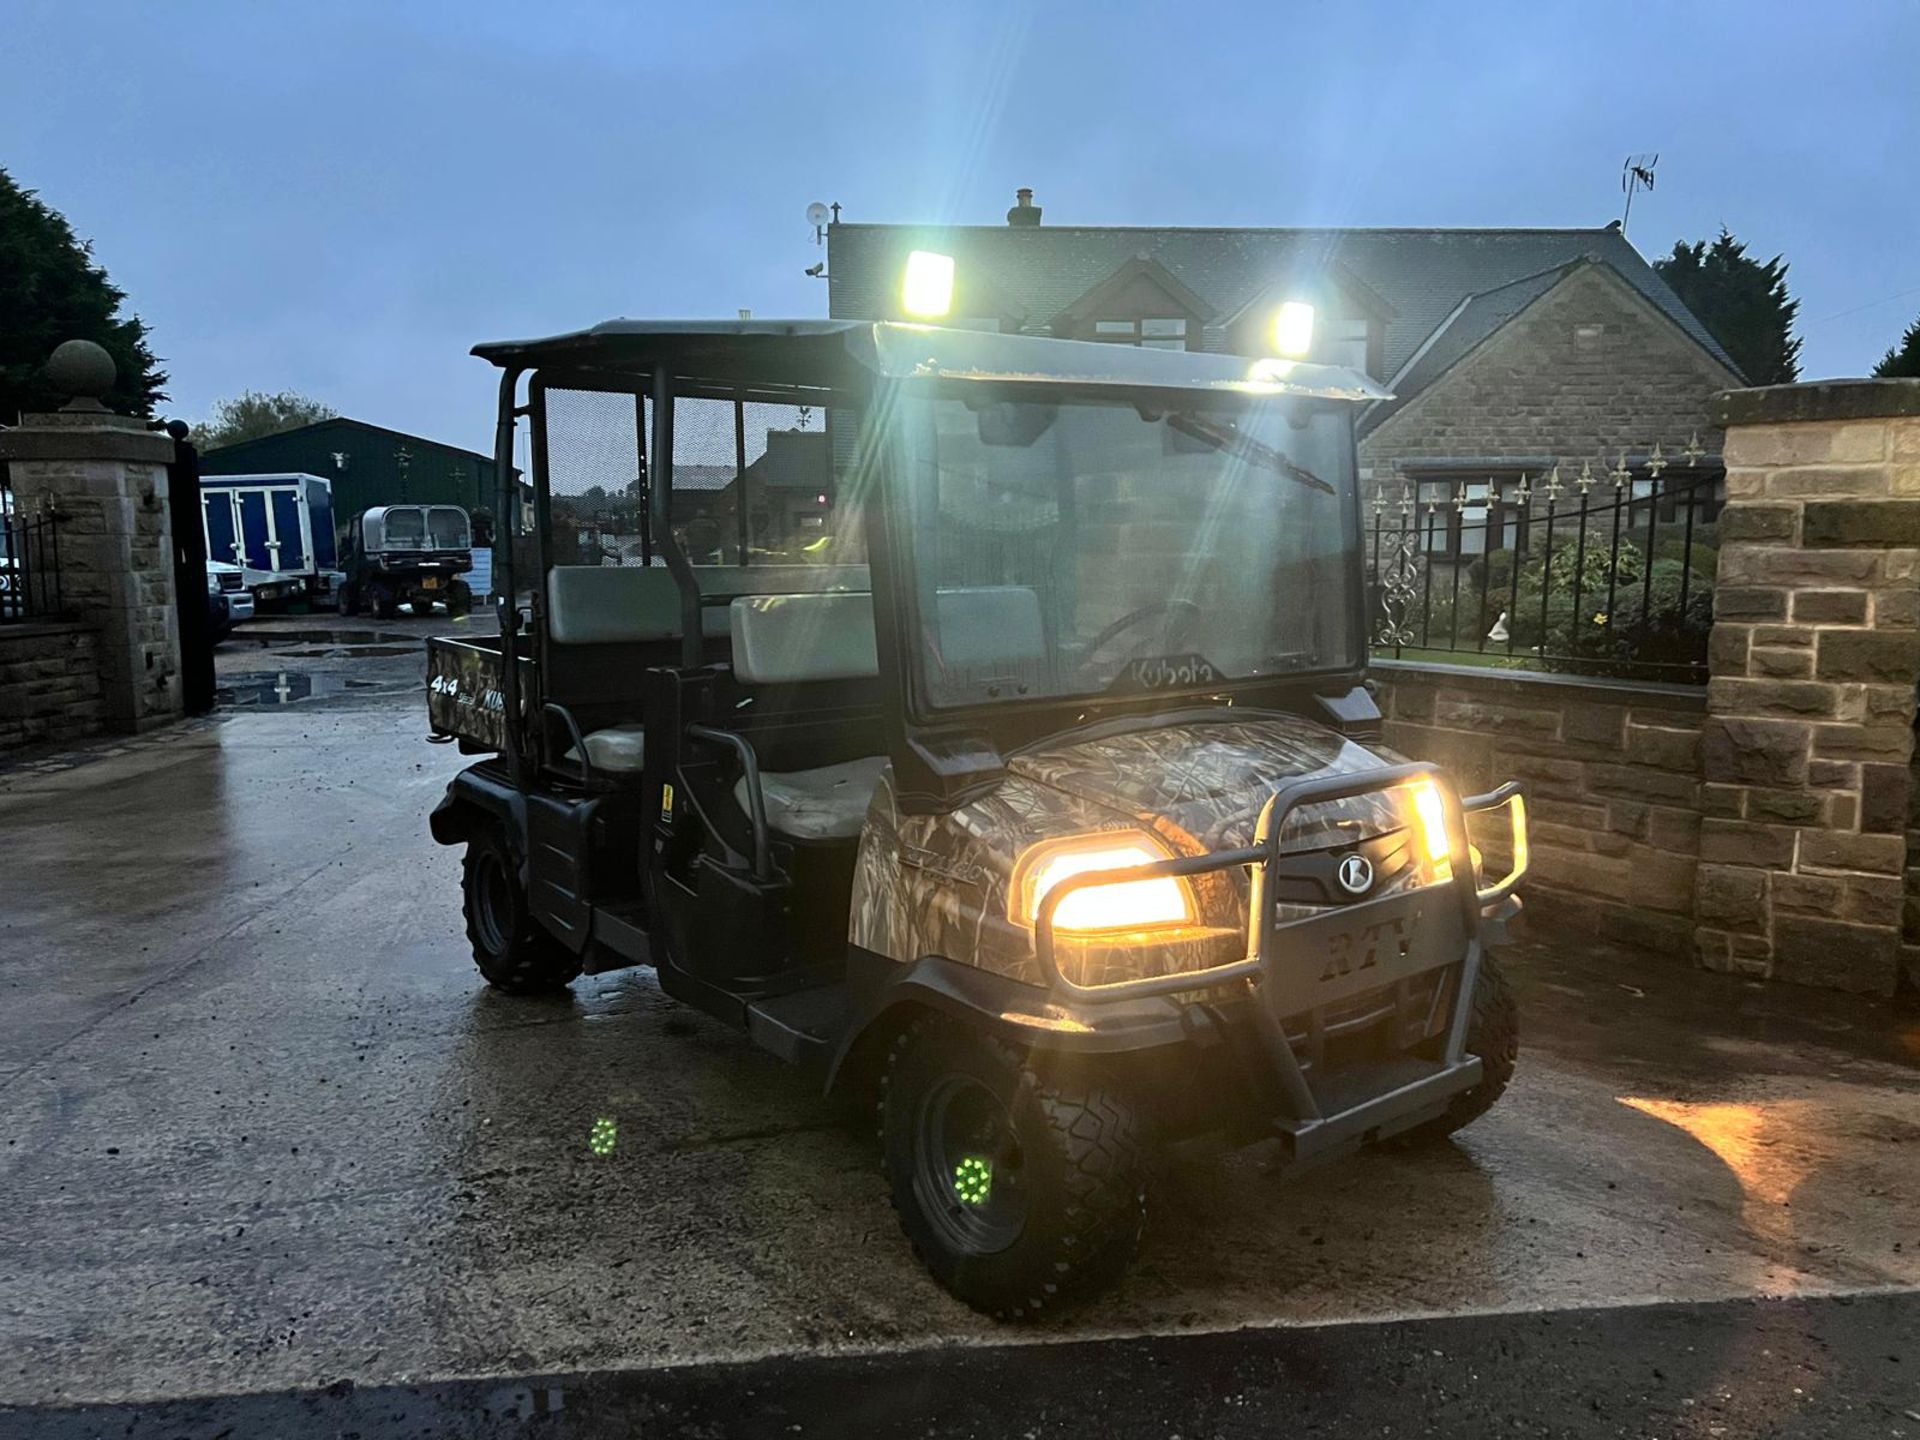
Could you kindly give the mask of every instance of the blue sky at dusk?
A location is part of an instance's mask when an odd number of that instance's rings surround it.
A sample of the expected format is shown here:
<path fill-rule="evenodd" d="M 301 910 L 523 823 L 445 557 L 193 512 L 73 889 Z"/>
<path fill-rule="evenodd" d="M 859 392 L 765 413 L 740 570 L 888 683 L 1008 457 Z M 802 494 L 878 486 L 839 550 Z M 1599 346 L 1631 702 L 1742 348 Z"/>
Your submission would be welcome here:
<path fill-rule="evenodd" d="M 7 84 L 0 88 L 0 165 L 67 215 L 146 320 L 173 376 L 171 413 L 194 419 L 241 388 L 300 389 L 360 418 L 483 449 L 490 445 L 491 377 L 466 351 L 475 340 L 567 330 L 615 315 L 824 315 L 827 287 L 801 272 L 820 258 L 803 215 L 809 200 L 840 201 L 849 220 L 999 222 L 1017 185 L 1033 186 L 1050 222 L 1212 225 L 1598 226 L 1619 215 L 1622 157 L 1659 150 L 1659 189 L 1636 200 L 1629 235 L 1649 258 L 1727 225 L 1760 256 L 1785 253 L 1801 308 L 1806 377 L 1864 373 L 1920 310 L 1920 5 L 1184 4 L 709 5 L 425 3 L 10 3 L 6 5 Z"/>

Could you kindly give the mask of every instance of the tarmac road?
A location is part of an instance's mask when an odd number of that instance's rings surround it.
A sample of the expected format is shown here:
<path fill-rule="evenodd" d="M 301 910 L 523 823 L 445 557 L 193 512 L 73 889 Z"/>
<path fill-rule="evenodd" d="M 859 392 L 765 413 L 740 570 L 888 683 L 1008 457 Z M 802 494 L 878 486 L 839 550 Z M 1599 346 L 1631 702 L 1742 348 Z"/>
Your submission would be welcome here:
<path fill-rule="evenodd" d="M 253 700 L 218 719 L 0 768 L 0 1405 L 0 1433 L 121 1433 L 132 1411 L 71 1408 L 137 1402 L 164 1434 L 198 1434 L 208 1395 L 283 1407 L 267 1433 L 296 1433 L 295 1420 L 380 1434 L 363 1397 L 392 1397 L 395 1432 L 457 1433 L 446 1413 L 488 1422 L 504 1377 L 549 1376 L 574 1409 L 696 1399 L 714 1374 L 844 1401 L 866 1375 L 911 1416 L 946 1394 L 983 1428 L 913 1432 L 1002 1434 L 984 1364 L 1026 1376 L 1061 1405 L 1080 1381 L 1171 1364 L 1218 1378 L 1247 1363 L 1246 1413 L 1286 1421 L 1286 1365 L 1322 1356 L 1312 1387 L 1404 1434 L 1491 1434 L 1494 1428 L 1419 1430 L 1430 1399 L 1386 1409 L 1369 1333 L 1418 1350 L 1441 1315 L 1475 1346 L 1522 1345 L 1545 1310 L 1592 1337 L 1579 1364 L 1539 1345 L 1540 1371 L 1512 1370 L 1512 1406 L 1550 1385 L 1601 1387 L 1631 1414 L 1633 1379 L 1604 1355 L 1713 1335 L 1757 1374 L 1765 1335 L 1828 1353 L 1824 1395 L 1874 1396 L 1873 1428 L 1781 1432 L 1920 1436 L 1897 1402 L 1920 1410 L 1915 1289 L 1920 1280 L 1920 1020 L 1865 1001 L 1759 986 L 1581 943 L 1529 944 L 1510 957 L 1528 1023 L 1522 1071 L 1506 1102 L 1449 1148 L 1375 1155 L 1286 1180 L 1256 1152 L 1181 1154 L 1159 1179 L 1141 1261 L 1109 1297 L 1037 1332 L 1009 1333 L 952 1302 L 916 1268 L 889 1213 L 866 1124 L 719 1025 L 666 1001 L 643 971 L 587 979 L 559 1001 L 510 1002 L 478 984 L 460 931 L 457 854 L 431 844 L 424 818 L 461 757 L 426 743 L 416 638 L 439 621 L 353 622 L 374 639 L 223 646 L 222 677 Z M 1622 1309 L 1645 1302 L 1730 1302 L 1753 1296 L 1878 1295 L 1853 1307 Z M 1182 1389 L 1143 1381 L 1142 1416 L 1177 1426 Z M 1031 1343 L 1094 1342 L 1085 1365 L 1062 1370 Z M 768 1416 L 745 1404 L 708 1433 L 758 1433 Z M 1665 1434 L 1744 1434 L 1677 1411 Z M 593 1154 L 588 1134 L 603 1117 L 618 1127 L 612 1154 Z M 1867 1363 L 1883 1333 L 1905 1379 Z M 1238 1434 L 1223 1409 L 1194 1433 Z M 1298 1331 L 1338 1320 L 1390 1328 Z M 334 621 L 281 623 L 323 637 Z"/>

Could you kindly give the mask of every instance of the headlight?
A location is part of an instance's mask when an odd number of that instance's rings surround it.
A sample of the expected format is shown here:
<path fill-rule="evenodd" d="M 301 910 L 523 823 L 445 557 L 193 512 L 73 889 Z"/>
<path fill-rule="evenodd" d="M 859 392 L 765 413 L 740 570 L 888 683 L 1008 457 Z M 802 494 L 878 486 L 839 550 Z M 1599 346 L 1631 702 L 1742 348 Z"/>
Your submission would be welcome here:
<path fill-rule="evenodd" d="M 1145 833 L 1121 831 L 1046 842 L 1028 849 L 1017 864 L 1011 895 L 1012 918 L 1018 923 L 1032 926 L 1042 899 L 1052 887 L 1069 877 L 1090 872 L 1130 868 L 1173 858 Z M 1191 924 L 1195 916 L 1189 888 L 1177 876 L 1156 878 L 1084 887 L 1069 893 L 1054 910 L 1053 925 L 1058 931 L 1085 932 L 1151 929 Z"/>
<path fill-rule="evenodd" d="M 1440 861 L 1450 859 L 1451 850 L 1446 824 L 1444 806 L 1436 786 L 1430 781 L 1420 781 L 1412 787 L 1414 802 L 1427 855 L 1430 860 Z"/>
<path fill-rule="evenodd" d="M 217 575 L 210 572 L 207 576 L 207 589 L 209 595 L 218 595 L 221 591 L 221 585 Z"/>
<path fill-rule="evenodd" d="M 1445 808 L 1437 788 L 1432 781 L 1423 780 L 1415 783 L 1411 789 L 1426 856 L 1437 867 L 1446 867 L 1450 870 L 1451 848 L 1447 830 Z"/>

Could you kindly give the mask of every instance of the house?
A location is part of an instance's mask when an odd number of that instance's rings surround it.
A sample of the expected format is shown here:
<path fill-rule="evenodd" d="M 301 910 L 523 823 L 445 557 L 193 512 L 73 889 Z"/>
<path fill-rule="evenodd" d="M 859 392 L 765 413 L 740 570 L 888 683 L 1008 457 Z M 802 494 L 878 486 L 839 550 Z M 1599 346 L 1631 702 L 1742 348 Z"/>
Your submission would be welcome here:
<path fill-rule="evenodd" d="M 1271 354 L 1271 317 L 1285 300 L 1304 300 L 1316 307 L 1312 359 L 1362 369 L 1394 394 L 1359 419 L 1361 477 L 1365 493 L 1391 500 L 1412 492 L 1430 504 L 1464 486 L 1469 504 L 1454 506 L 1456 546 L 1461 514 L 1518 491 L 1550 467 L 1647 453 L 1657 442 L 1669 456 L 1689 446 L 1710 456 L 1719 448 L 1706 414 L 1710 395 L 1744 383 L 1730 357 L 1614 225 L 1588 229 L 1231 229 L 1046 225 L 1024 189 L 1003 226 L 934 226 L 842 223 L 829 226 L 830 313 L 835 317 L 901 319 L 898 284 L 909 252 L 928 249 L 955 257 L 955 293 L 949 324 L 1119 343 L 1261 356 Z"/>
<path fill-rule="evenodd" d="M 372 506 L 401 503 L 442 503 L 491 512 L 496 508 L 494 459 L 487 455 L 340 416 L 208 451 L 200 459 L 201 474 L 308 473 L 330 480 L 337 526 L 343 528 L 354 515 Z"/>

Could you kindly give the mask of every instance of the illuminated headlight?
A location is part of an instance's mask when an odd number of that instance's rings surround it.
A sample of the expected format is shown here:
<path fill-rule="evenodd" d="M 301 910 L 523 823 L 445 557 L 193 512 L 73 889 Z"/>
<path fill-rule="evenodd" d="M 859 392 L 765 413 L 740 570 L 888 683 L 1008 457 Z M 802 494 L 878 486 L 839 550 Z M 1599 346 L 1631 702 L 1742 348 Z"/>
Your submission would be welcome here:
<path fill-rule="evenodd" d="M 1446 821 L 1445 808 L 1437 787 L 1431 780 L 1421 780 L 1410 787 L 1426 858 L 1442 873 L 1450 873 L 1451 850 Z"/>
<path fill-rule="evenodd" d="M 950 310 L 954 284 L 955 260 L 949 255 L 915 250 L 908 255 L 902 286 L 902 308 L 907 315 L 922 319 L 935 319 L 946 316 Z"/>
<path fill-rule="evenodd" d="M 1275 347 L 1278 355 L 1297 359 L 1306 356 L 1312 349 L 1315 315 L 1314 306 L 1300 301 L 1288 301 L 1281 305 L 1275 317 L 1273 330 Z"/>
<path fill-rule="evenodd" d="M 1025 853 L 1018 864 L 1011 893 L 1015 922 L 1032 925 L 1041 901 L 1052 888 L 1073 875 L 1135 867 L 1173 858 L 1142 832 L 1112 832 L 1038 844 Z M 1190 925 L 1195 916 L 1189 887 L 1179 878 L 1165 876 L 1078 888 L 1061 899 L 1053 914 L 1054 929 L 1071 932 L 1127 931 Z"/>

